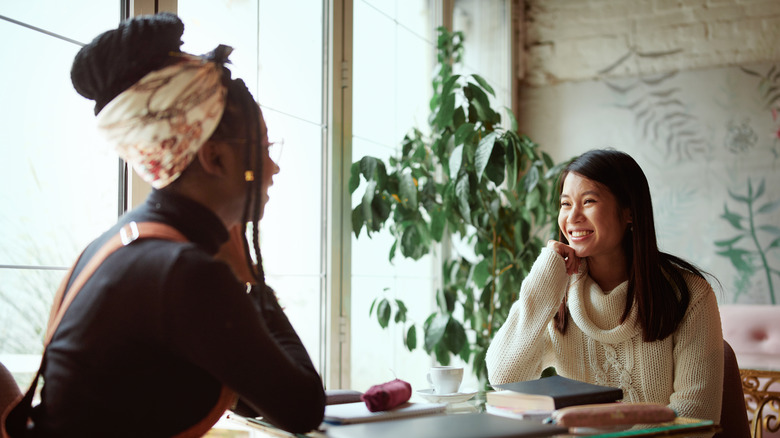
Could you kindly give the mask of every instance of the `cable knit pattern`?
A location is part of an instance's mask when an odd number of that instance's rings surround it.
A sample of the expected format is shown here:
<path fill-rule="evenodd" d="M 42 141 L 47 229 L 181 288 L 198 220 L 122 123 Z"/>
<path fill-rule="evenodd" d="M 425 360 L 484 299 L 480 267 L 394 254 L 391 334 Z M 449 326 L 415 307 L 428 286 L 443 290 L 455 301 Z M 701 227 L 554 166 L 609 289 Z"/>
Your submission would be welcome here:
<path fill-rule="evenodd" d="M 579 272 L 569 278 L 566 273 L 563 257 L 545 247 L 522 285 L 518 301 L 512 306 L 508 319 L 495 336 L 487 352 L 486 360 L 490 384 L 536 379 L 545 367 L 554 366 L 559 374 L 571 378 L 598 384 L 620 387 L 624 392 L 624 402 L 649 402 L 667 404 L 681 416 L 710 419 L 716 422 L 720 419 L 723 371 L 723 343 L 716 297 L 708 281 L 686 272 L 682 273 L 691 292 L 690 306 L 676 332 L 662 341 L 643 342 L 635 305 L 624 323 L 620 323 L 628 291 L 626 281 L 611 291 L 604 291 L 587 275 L 587 263 L 581 263 Z M 565 294 L 567 294 L 570 317 L 567 333 L 562 335 L 554 329 L 553 317 Z"/>

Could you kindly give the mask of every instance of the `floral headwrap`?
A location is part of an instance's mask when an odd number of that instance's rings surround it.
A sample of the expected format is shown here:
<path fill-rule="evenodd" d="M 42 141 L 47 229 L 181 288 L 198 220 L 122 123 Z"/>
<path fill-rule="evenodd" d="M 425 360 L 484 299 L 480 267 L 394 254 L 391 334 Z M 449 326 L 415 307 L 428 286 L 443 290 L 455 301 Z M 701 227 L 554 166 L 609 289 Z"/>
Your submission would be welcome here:
<path fill-rule="evenodd" d="M 213 133 L 220 121 L 226 104 L 227 88 L 222 84 L 223 70 L 222 62 L 182 53 L 175 53 L 179 60 L 174 64 L 148 74 L 116 97 L 101 110 L 97 117 L 98 128 L 114 147 L 121 158 L 130 163 L 138 174 L 155 188 L 162 188 L 174 181 L 193 160 L 197 152 Z"/>

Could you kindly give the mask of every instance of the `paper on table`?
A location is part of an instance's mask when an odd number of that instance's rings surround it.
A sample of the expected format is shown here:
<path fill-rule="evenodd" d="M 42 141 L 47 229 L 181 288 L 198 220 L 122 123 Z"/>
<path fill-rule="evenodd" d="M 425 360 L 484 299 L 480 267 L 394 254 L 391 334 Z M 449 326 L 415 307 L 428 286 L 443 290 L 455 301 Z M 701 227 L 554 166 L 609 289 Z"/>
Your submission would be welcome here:
<path fill-rule="evenodd" d="M 325 412 L 324 421 L 328 423 L 337 424 L 347 424 L 389 420 L 408 417 L 437 414 L 444 412 L 447 405 L 444 403 L 407 403 L 391 410 L 383 411 L 371 412 L 364 402 L 357 402 L 325 406 Z"/>

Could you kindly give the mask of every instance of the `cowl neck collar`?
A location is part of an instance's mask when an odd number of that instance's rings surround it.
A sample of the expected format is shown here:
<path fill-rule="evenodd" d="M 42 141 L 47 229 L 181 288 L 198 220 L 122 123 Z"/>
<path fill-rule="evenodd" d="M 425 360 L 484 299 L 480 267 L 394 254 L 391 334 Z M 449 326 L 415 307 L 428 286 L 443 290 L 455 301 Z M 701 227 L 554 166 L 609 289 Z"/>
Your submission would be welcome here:
<path fill-rule="evenodd" d="M 638 316 L 637 305 L 633 306 L 626 320 L 621 323 L 620 319 L 624 310 L 628 293 L 628 281 L 623 282 L 610 291 L 603 291 L 599 285 L 587 274 L 587 263 L 582 263 L 577 274 L 571 277 L 571 285 L 568 292 L 568 303 L 570 314 L 574 323 L 588 336 L 602 343 L 615 344 L 628 340 L 641 332 L 641 328 L 637 323 Z"/>

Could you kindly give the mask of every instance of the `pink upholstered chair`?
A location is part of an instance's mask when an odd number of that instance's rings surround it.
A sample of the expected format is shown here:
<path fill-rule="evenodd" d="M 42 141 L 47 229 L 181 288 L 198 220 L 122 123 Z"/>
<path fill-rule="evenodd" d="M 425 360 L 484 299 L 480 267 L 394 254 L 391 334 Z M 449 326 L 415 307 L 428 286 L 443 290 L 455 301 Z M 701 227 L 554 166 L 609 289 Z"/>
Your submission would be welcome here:
<path fill-rule="evenodd" d="M 21 390 L 6 367 L 0 362 L 0 416 L 5 411 L 7 407 L 21 395 Z"/>
<path fill-rule="evenodd" d="M 780 430 L 771 431 L 779 426 L 777 393 L 780 393 L 780 341 L 780 306 L 756 304 L 725 304 L 720 306 L 720 312 L 724 339 L 728 341 L 737 356 L 742 376 L 744 393 L 747 403 L 748 416 L 754 438 L 780 438 Z M 755 424 L 754 418 L 758 415 L 761 420 L 768 421 L 768 427 L 762 422 Z M 761 409 L 762 403 L 773 397 L 775 401 Z"/>

